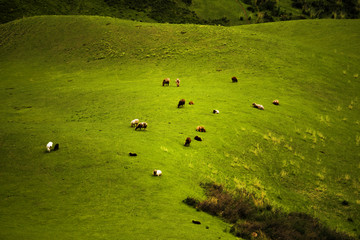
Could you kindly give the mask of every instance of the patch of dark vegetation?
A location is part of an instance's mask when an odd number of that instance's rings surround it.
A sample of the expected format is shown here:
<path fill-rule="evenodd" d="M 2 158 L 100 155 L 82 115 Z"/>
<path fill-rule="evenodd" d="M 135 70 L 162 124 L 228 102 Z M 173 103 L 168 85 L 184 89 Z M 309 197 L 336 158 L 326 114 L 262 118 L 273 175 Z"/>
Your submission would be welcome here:
<path fill-rule="evenodd" d="M 139 0 L 135 1 L 131 0 L 105 0 L 105 3 L 110 7 L 117 9 L 128 9 L 136 11 L 145 13 L 149 18 L 153 19 L 158 22 L 163 23 L 170 23 L 183 24 L 187 23 L 198 24 L 217 25 L 221 25 L 228 26 L 231 21 L 225 17 L 218 19 L 214 19 L 206 20 L 201 18 L 193 11 L 188 8 L 192 4 L 192 0 L 181 0 L 182 4 L 175 0 Z"/>
<path fill-rule="evenodd" d="M 248 11 L 255 12 L 255 9 L 254 8 L 250 6 L 251 7 L 247 7 L 247 9 Z"/>
<path fill-rule="evenodd" d="M 14 1 L 0 1 L 0 23 L 5 23 L 19 18 L 41 15 L 65 15 L 69 14 L 74 15 L 97 15 L 128 19 L 140 21 L 140 22 L 144 20 L 141 16 L 145 16 L 154 20 L 160 23 L 168 23 L 183 24 L 188 23 L 197 24 L 218 25 L 222 25 L 226 26 L 230 25 L 230 20 L 225 17 L 218 19 L 204 19 L 198 16 L 195 11 L 190 10 L 189 8 L 192 4 L 192 0 L 112 0 L 100 0 L 94 1 L 94 6 L 92 7 L 88 4 L 83 3 L 79 5 L 76 1 L 52 1 L 48 0 L 40 2 L 33 0 L 26 0 L 23 5 L 22 2 Z M 112 23 L 106 23 L 106 25 L 110 25 Z"/>
<path fill-rule="evenodd" d="M 182 0 L 182 2 L 183 2 L 188 6 L 190 6 L 192 4 L 192 0 Z"/>
<path fill-rule="evenodd" d="M 196 206 L 201 202 L 191 197 L 188 197 L 184 200 L 183 201 L 184 203 L 190 206 L 196 207 Z"/>
<path fill-rule="evenodd" d="M 177 1 L 173 0 L 139 0 L 135 1 L 131 0 L 105 0 L 104 2 L 110 7 L 117 9 L 128 9 L 144 13 L 149 17 L 161 23 L 166 23 L 164 22 L 173 23 L 179 23 L 177 24 L 186 23 L 190 23 L 199 24 L 203 21 L 197 16 L 195 12 L 190 10 L 187 8 L 192 4 L 192 0 L 181 0 L 185 4 L 183 8 Z"/>
<path fill-rule="evenodd" d="M 21 18 L 21 7 L 14 1 L 1 1 L 0 4 L 0 23 L 10 22 L 11 21 L 15 19 Z"/>
<path fill-rule="evenodd" d="M 4 23 L 25 17 L 44 15 L 92 15 L 107 16 L 138 21 L 145 21 L 149 18 L 161 23 L 171 23 L 182 24 L 187 23 L 198 24 L 219 25 L 230 26 L 230 20 L 225 17 L 218 19 L 204 19 L 198 16 L 195 11 L 191 11 L 192 0 L 95 0 L 90 3 L 66 0 L 47 0 L 39 1 L 35 0 L 11 1 L 0 0 L 0 23 Z M 301 16 L 294 16 L 280 8 L 277 0 L 238 0 L 239 4 L 244 3 L 249 6 L 243 9 L 245 17 L 240 17 L 241 22 L 246 18 L 248 24 L 252 17 L 246 15 L 246 11 L 251 12 L 257 15 L 257 19 L 253 22 L 257 23 L 273 21 L 277 21 L 294 20 L 306 18 L 359 18 L 360 9 L 358 0 L 348 0 L 344 1 L 332 0 L 292 0 L 292 8 L 302 10 Z M 110 23 L 105 24 L 110 26 Z"/>
<path fill-rule="evenodd" d="M 284 21 L 287 20 L 292 20 L 294 19 L 292 15 L 292 13 L 288 13 L 284 10 L 279 7 L 276 0 L 260 0 L 256 1 L 250 0 L 244 0 L 243 2 L 249 5 L 251 5 L 246 9 L 252 13 L 256 13 L 257 18 L 255 23 L 273 22 L 276 20 Z"/>
<path fill-rule="evenodd" d="M 13 107 L 15 110 L 19 110 L 32 108 L 32 106 L 22 106 L 18 107 L 17 106 Z"/>
<path fill-rule="evenodd" d="M 357 0 L 348 0 L 344 1 L 330 0 L 316 0 L 312 1 L 300 0 L 292 0 L 292 7 L 299 9 L 301 9 L 303 14 L 308 16 L 311 18 L 329 18 L 327 17 L 336 18 L 347 18 L 352 19 L 360 17 L 360 13 L 359 4 Z"/>
<path fill-rule="evenodd" d="M 326 227 L 321 224 L 318 219 L 312 217 L 304 213 L 286 213 L 278 209 L 274 209 L 266 200 L 257 198 L 254 194 L 250 193 L 243 189 L 230 192 L 224 189 L 222 185 L 218 185 L 214 183 L 200 184 L 205 191 L 206 199 L 202 201 L 189 197 L 182 202 L 197 209 L 222 218 L 226 222 L 233 224 L 230 230 L 233 235 L 246 239 L 283 239 L 292 240 L 321 239 L 333 239 L 350 240 L 355 239 L 345 234 L 337 232 Z"/>

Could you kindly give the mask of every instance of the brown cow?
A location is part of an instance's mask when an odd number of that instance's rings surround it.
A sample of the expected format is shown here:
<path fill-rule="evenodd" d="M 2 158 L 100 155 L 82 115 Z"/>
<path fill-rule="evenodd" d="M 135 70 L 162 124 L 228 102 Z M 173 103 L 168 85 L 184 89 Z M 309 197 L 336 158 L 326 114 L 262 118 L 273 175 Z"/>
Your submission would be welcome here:
<path fill-rule="evenodd" d="M 136 131 L 139 127 L 140 131 L 143 127 L 143 129 L 147 128 L 147 123 L 146 122 L 142 122 L 138 124 L 135 129 Z"/>
<path fill-rule="evenodd" d="M 162 83 L 162 86 L 166 86 L 165 85 L 169 86 L 170 80 L 170 78 L 165 78 Z"/>
<path fill-rule="evenodd" d="M 275 105 L 279 105 L 279 100 L 274 100 L 273 103 Z"/>
<path fill-rule="evenodd" d="M 185 142 L 184 146 L 188 146 L 186 147 L 190 146 L 191 140 L 191 138 L 189 137 L 187 137 Z"/>
<path fill-rule="evenodd" d="M 202 126 L 197 126 L 196 131 L 201 132 L 206 132 L 205 128 Z"/>
<path fill-rule="evenodd" d="M 190 100 L 189 105 L 194 105 L 194 103 L 195 102 L 191 101 Z"/>
<path fill-rule="evenodd" d="M 177 79 L 176 80 L 177 87 L 181 86 L 180 85 L 180 81 L 181 80 Z"/>
<path fill-rule="evenodd" d="M 233 82 L 238 82 L 237 78 L 235 76 L 233 77 L 232 78 L 232 82 L 235 83 Z"/>

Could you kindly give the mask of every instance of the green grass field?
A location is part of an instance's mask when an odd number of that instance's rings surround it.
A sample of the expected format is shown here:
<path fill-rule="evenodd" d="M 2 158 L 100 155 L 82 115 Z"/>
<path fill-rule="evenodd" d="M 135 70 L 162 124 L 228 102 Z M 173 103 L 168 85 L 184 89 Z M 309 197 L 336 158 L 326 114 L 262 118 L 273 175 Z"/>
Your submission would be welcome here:
<path fill-rule="evenodd" d="M 360 235 L 360 103 L 359 98 L 360 82 L 360 20 L 327 20 L 295 21 L 230 27 L 141 23 L 105 17 L 61 16 L 44 16 L 23 19 L 0 25 L 0 193 L 0 239 L 235 239 L 228 231 L 230 226 L 219 219 L 193 209 L 182 202 L 186 197 L 205 198 L 200 182 L 216 182 L 230 189 L 243 188 L 269 200 L 272 205 L 289 212 L 304 212 L 318 218 L 328 226 L 356 237 Z M 148 128 L 143 131 L 134 131 L 129 122 L 135 118 L 148 122 Z M 45 145 L 50 141 L 60 144 L 60 151 L 46 153 Z M 177 103 L 182 98 L 194 101 L 195 105 L 177 109 Z M 193 140 L 189 148 L 183 146 L 185 139 L 198 135 L 203 138 L 202 143 Z M 154 178 L 151 171 L 156 168 L 162 170 L 163 176 Z M 253 102 L 264 105 L 265 110 L 261 111 L 250 107 Z M 167 77 L 171 78 L 170 87 L 161 87 L 162 80 Z M 207 133 L 196 133 L 195 127 L 204 124 Z M 231 76 L 237 76 L 239 83 L 231 83 Z M 271 105 L 273 99 L 279 99 L 280 106 Z M 181 86 L 176 88 L 175 78 L 180 78 Z M 128 152 L 136 152 L 138 157 L 129 157 Z M 200 220 L 202 225 L 194 225 L 191 220 Z M 220 115 L 211 114 L 213 109 L 219 109 Z M 341 203 L 348 200 L 348 207 Z"/>

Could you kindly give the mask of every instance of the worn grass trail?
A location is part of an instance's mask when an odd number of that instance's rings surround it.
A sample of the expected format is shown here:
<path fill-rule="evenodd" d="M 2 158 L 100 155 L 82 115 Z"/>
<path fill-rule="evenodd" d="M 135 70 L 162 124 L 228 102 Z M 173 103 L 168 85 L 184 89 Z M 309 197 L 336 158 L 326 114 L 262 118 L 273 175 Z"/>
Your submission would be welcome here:
<path fill-rule="evenodd" d="M 188 196 L 204 198 L 199 182 L 214 181 L 230 188 L 245 188 L 267 199 L 276 207 L 291 211 L 306 212 L 318 218 L 327 225 L 355 236 L 359 235 L 360 148 L 359 109 L 359 20 L 333 21 L 328 20 L 287 22 L 226 28 L 188 25 L 149 24 L 97 17 L 54 16 L 29 18 L 0 25 L 0 115 L 0 189 L 1 239 L 44 239 L 48 238 L 75 239 L 144 239 L 156 236 L 161 239 L 232 239 L 228 226 L 216 218 L 194 210 L 180 202 Z M 145 131 L 133 131 L 129 122 L 136 117 L 150 125 Z M 48 141 L 60 144 L 60 151 L 45 154 L 45 146 Z M 182 98 L 194 101 L 195 105 L 177 109 L 177 103 Z M 183 147 L 186 137 L 203 136 L 203 142 L 193 140 L 190 147 Z M 154 168 L 161 169 L 164 175 L 158 178 L 150 176 Z M 260 111 L 251 107 L 252 102 L 263 104 L 266 110 Z M 162 87 L 161 82 L 166 76 L 171 78 L 170 87 Z M 207 133 L 196 133 L 195 127 L 204 124 Z M 177 89 L 174 80 L 179 77 L 182 85 Z M 280 107 L 270 104 L 275 99 L 280 99 Z M 231 76 L 237 76 L 239 83 L 231 83 Z M 220 115 L 212 115 L 212 109 L 220 109 Z M 200 226 L 192 224 L 193 219 L 202 221 Z M 129 151 L 139 155 L 134 158 L 128 156 Z M 341 204 L 345 200 L 349 202 L 348 207 Z"/>

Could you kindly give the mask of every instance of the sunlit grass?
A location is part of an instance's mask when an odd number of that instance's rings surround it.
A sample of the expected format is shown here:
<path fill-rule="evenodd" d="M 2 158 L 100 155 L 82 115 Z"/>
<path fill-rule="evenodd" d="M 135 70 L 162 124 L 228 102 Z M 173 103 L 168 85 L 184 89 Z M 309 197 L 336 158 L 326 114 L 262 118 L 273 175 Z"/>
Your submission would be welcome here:
<path fill-rule="evenodd" d="M 345 21 L 305 21 L 274 23 L 235 27 L 154 24 L 95 17 L 69 17 L 55 16 L 27 19 L 0 26 L 0 90 L 1 110 L 0 127 L 0 193 L 4 198 L 0 199 L 3 223 L 1 229 L 8 239 L 43 239 L 56 238 L 60 233 L 69 232 L 68 239 L 116 239 L 120 235 L 128 239 L 155 235 L 160 231 L 164 239 L 187 238 L 190 231 L 194 239 L 233 239 L 232 235 L 222 230 L 229 226 L 217 219 L 184 206 L 181 201 L 188 195 L 204 198 L 199 183 L 209 181 L 223 184 L 230 188 L 247 189 L 261 198 L 254 204 L 261 206 L 267 201 L 289 212 L 296 211 L 315 215 L 331 227 L 359 235 L 354 229 L 356 224 L 346 221 L 346 211 L 359 212 L 359 204 L 355 204 L 359 190 L 359 148 L 360 142 L 358 101 L 359 83 L 352 75 L 360 64 L 358 59 L 354 58 L 357 36 L 354 32 L 359 22 Z M 130 127 L 130 121 L 135 118 L 148 122 L 148 128 L 139 132 Z M 51 140 L 60 143 L 60 151 L 44 154 L 44 145 Z M 198 219 L 209 225 L 209 229 L 194 227 L 190 219 Z M 180 98 L 194 101 L 195 105 L 176 108 Z M 156 168 L 163 170 L 163 177 L 152 177 L 152 171 Z M 161 82 L 166 76 L 171 78 L 170 87 L 162 87 Z M 252 107 L 252 102 L 263 104 L 266 110 L 261 111 Z M 207 132 L 201 133 L 194 131 L 197 125 L 205 125 Z M 351 203 L 346 210 L 338 203 L 345 199 Z M 192 141 L 189 147 L 184 147 L 185 137 L 191 137 Z M 279 106 L 272 105 L 272 101 L 277 98 L 281 101 Z M 231 83 L 231 76 L 237 76 L 239 83 Z M 176 77 L 182 81 L 179 88 L 174 83 Z M 212 114 L 212 109 L 220 109 L 220 114 Z M 204 141 L 193 140 L 196 135 L 201 136 Z M 138 157 L 130 157 L 128 152 L 136 152 Z M 341 74 L 342 69 L 347 69 L 347 74 Z M 21 237 L 17 226 L 22 226 Z"/>

